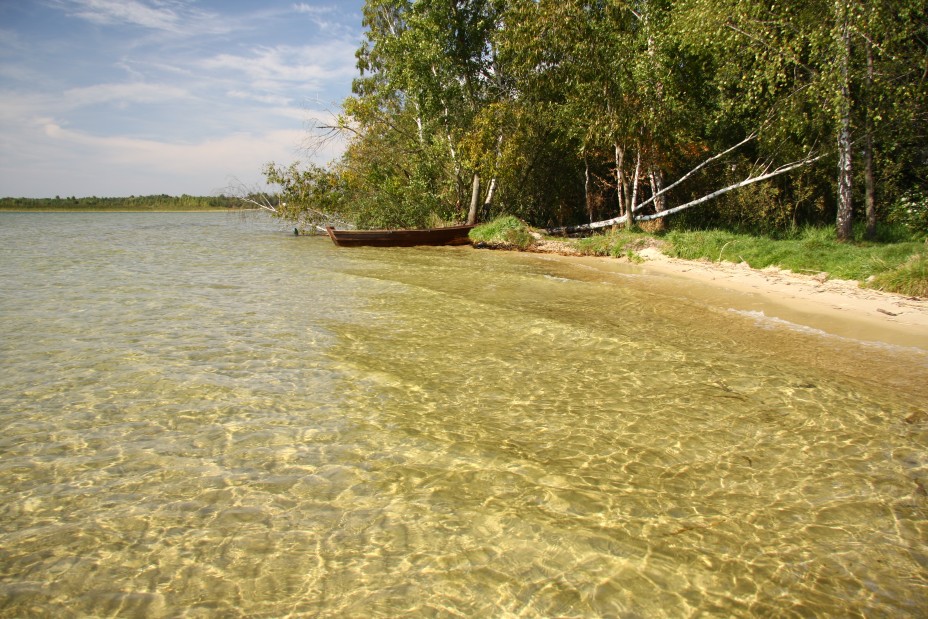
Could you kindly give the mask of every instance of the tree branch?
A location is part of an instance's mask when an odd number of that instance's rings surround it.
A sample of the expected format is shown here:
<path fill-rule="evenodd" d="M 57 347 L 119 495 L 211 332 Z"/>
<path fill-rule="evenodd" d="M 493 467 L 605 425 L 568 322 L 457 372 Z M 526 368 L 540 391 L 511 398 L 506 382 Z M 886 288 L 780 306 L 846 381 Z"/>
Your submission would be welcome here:
<path fill-rule="evenodd" d="M 822 154 L 814 157 L 810 156 L 803 159 L 780 167 L 771 172 L 757 176 L 748 178 L 738 183 L 730 185 L 698 199 L 667 210 L 638 218 L 639 221 L 648 221 L 664 217 L 698 205 L 704 203 L 731 191 L 759 182 L 766 180 L 804 166 L 823 158 L 826 154 Z"/>
<path fill-rule="evenodd" d="M 634 206 L 633 211 L 638 211 L 654 201 L 658 197 L 664 194 L 689 178 L 701 169 L 713 162 L 725 156 L 756 138 L 758 134 L 755 131 L 743 140 L 724 151 L 713 156 L 705 160 L 673 183 L 665 187 L 640 204 Z"/>
<path fill-rule="evenodd" d="M 772 171 L 748 178 L 740 182 L 727 186 L 698 199 L 670 209 L 649 215 L 637 218 L 637 221 L 648 221 L 668 216 L 709 201 L 731 191 L 772 178 L 810 164 L 828 155 L 824 153 L 815 156 L 811 154 L 800 160 L 779 167 Z M 545 230 L 546 234 L 559 235 L 565 235 L 591 231 L 624 223 L 628 220 L 627 214 L 610 219 L 571 227 L 550 228 Z M 713 157 L 699 165 L 682 178 L 669 187 L 675 186 L 690 176 L 701 167 L 736 148 L 754 136 L 752 134 L 749 138 L 728 150 Z"/>

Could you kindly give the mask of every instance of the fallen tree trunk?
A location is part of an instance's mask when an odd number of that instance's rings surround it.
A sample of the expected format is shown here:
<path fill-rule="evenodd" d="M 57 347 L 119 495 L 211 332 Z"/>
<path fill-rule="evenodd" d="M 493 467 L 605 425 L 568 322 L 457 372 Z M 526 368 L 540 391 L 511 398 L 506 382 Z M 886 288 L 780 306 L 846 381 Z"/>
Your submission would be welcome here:
<path fill-rule="evenodd" d="M 786 164 L 772 171 L 763 173 L 757 176 L 751 176 L 744 180 L 722 188 L 705 196 L 670 209 L 648 215 L 636 217 L 636 221 L 648 221 L 665 217 L 707 202 L 724 194 L 743 187 L 775 177 L 812 163 L 822 158 L 824 154 L 814 156 L 810 155 L 801 160 Z M 628 220 L 628 216 L 624 215 L 610 219 L 576 226 L 553 228 L 546 229 L 545 233 L 553 235 L 567 235 L 588 232 L 624 223 Z M 744 143 L 744 142 L 702 163 L 671 185 L 663 189 L 662 193 L 677 185 L 685 179 L 692 175 L 695 171 Z M 638 210 L 653 200 L 654 196 L 636 207 L 632 210 Z"/>
<path fill-rule="evenodd" d="M 820 155 L 813 158 L 809 158 L 782 166 L 771 172 L 754 177 L 750 177 L 740 182 L 720 189 L 710 194 L 676 207 L 661 212 L 639 217 L 638 221 L 646 221 L 661 218 L 681 211 L 706 202 L 731 191 L 758 182 L 766 180 L 804 166 L 824 156 Z"/>
<path fill-rule="evenodd" d="M 743 140 L 724 151 L 710 157 L 702 162 L 671 184 L 663 188 L 648 199 L 639 204 L 633 206 L 633 211 L 638 211 L 649 205 L 661 196 L 682 183 L 691 177 L 697 172 L 711 163 L 718 160 L 734 151 L 753 140 L 757 137 L 757 133 L 752 133 Z"/>

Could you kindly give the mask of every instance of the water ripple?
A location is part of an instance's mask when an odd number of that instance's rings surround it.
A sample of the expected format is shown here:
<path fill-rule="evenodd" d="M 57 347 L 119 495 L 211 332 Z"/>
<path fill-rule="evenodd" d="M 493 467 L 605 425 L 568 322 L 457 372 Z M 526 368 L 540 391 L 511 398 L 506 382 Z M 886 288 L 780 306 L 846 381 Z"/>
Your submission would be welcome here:
<path fill-rule="evenodd" d="M 0 616 L 564 616 L 925 616 L 928 590 L 928 474 L 925 369 L 901 349 L 879 350 L 789 329 L 757 329 L 752 318 L 696 307 L 620 280 L 537 258 L 461 249 L 339 251 L 323 239 L 293 238 L 261 220 L 248 222 L 213 214 L 0 214 L 3 277 L 0 281 L 0 488 Z"/>

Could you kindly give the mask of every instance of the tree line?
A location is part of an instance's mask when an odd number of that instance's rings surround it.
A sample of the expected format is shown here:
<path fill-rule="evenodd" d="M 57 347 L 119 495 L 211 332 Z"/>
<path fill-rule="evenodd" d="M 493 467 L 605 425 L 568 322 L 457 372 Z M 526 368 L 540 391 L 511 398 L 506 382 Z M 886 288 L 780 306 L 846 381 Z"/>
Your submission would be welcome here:
<path fill-rule="evenodd" d="M 174 196 L 163 194 L 159 195 L 120 197 L 87 197 L 19 198 L 10 197 L 0 198 L 0 210 L 121 210 L 132 211 L 232 209 L 241 207 L 241 201 L 234 197 L 221 195 L 217 196 L 192 196 L 188 195 Z"/>
<path fill-rule="evenodd" d="M 368 0 L 363 8 L 365 39 L 356 54 L 360 74 L 336 124 L 317 128 L 315 138 L 348 137 L 345 154 L 327 166 L 267 164 L 265 178 L 281 190 L 271 209 L 289 220 L 314 223 L 329 215 L 367 227 L 427 226 L 444 221 L 485 219 L 500 213 L 513 214 L 536 226 L 566 230 L 621 225 L 719 226 L 760 233 L 806 224 L 834 224 L 839 239 L 849 239 L 856 220 L 873 236 L 880 220 L 928 220 L 928 11 L 921 0 Z"/>

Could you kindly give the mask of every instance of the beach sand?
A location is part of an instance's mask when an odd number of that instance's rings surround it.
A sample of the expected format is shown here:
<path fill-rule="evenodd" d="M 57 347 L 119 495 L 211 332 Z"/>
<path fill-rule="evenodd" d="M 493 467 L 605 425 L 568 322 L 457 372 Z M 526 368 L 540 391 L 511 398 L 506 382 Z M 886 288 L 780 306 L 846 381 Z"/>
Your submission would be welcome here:
<path fill-rule="evenodd" d="M 634 268 L 654 285 L 672 289 L 672 293 L 750 313 L 769 320 L 779 320 L 847 338 L 917 348 L 928 351 L 928 299 L 915 298 L 863 288 L 855 281 L 828 279 L 825 274 L 799 274 L 774 268 L 755 270 L 745 264 L 682 260 L 668 257 L 654 247 L 637 252 L 645 260 Z M 581 260 L 589 266 L 609 270 L 612 265 L 624 264 L 630 266 L 627 259 L 571 257 L 570 260 Z M 542 253 L 570 253 L 558 250 L 557 243 L 545 244 L 538 248 Z"/>

